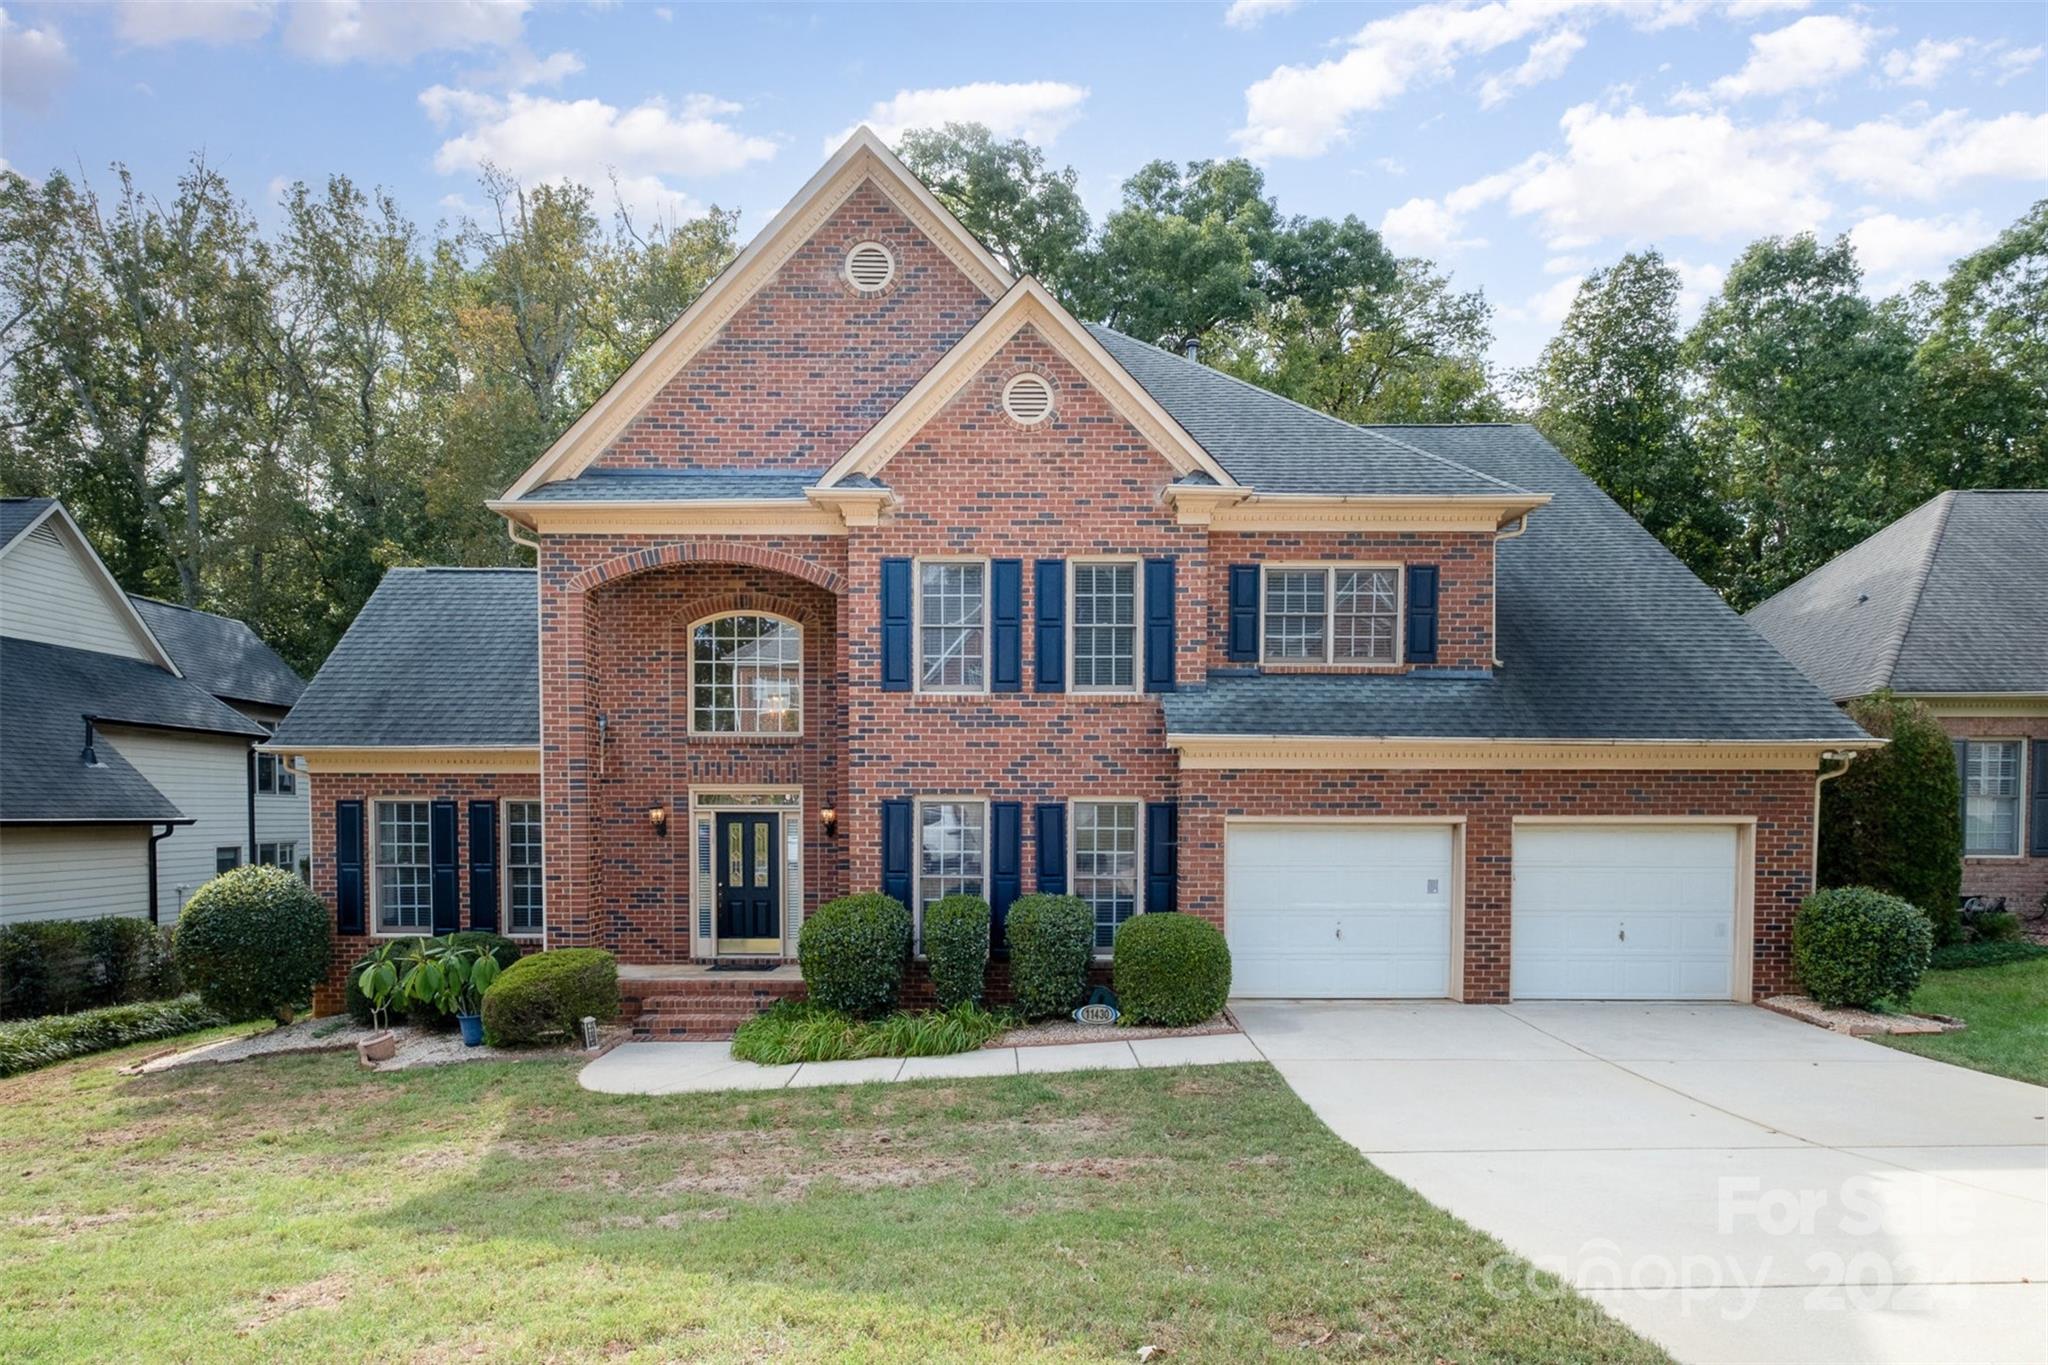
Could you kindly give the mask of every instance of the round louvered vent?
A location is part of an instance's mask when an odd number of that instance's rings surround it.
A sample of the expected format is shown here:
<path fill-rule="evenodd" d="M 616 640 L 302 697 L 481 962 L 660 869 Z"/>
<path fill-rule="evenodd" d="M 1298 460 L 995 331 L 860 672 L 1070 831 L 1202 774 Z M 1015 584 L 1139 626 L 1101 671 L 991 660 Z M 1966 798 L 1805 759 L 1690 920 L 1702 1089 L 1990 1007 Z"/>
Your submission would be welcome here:
<path fill-rule="evenodd" d="M 878 242 L 868 241 L 855 245 L 847 255 L 845 268 L 846 278 L 861 293 L 875 293 L 886 287 L 893 278 L 895 263 L 888 249 Z"/>
<path fill-rule="evenodd" d="M 1004 409 L 1011 419 L 1023 425 L 1035 425 L 1046 419 L 1051 413 L 1053 397 L 1051 387 L 1040 374 L 1026 372 L 1013 377 L 1004 388 L 1003 395 Z"/>

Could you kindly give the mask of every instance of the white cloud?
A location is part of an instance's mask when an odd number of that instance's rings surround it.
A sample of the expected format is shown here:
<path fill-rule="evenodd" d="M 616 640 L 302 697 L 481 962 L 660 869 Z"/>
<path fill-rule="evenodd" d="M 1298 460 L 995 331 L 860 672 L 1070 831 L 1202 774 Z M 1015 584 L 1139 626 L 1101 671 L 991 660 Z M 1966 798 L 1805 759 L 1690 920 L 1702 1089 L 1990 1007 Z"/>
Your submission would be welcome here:
<path fill-rule="evenodd" d="M 61 31 L 51 21 L 32 28 L 16 23 L 4 8 L 0 8 L 0 95 L 8 103 L 27 110 L 44 110 L 69 76 L 75 64 Z"/>
<path fill-rule="evenodd" d="M 2041 45 L 2017 50 L 1998 44 L 1992 58 L 1999 84 L 2003 84 L 2023 74 L 2042 59 L 2045 49 Z"/>
<path fill-rule="evenodd" d="M 1965 214 L 1913 219 L 1886 212 L 1867 217 L 1851 227 L 1848 234 L 1875 294 L 1888 294 L 1913 281 L 1938 275 L 1955 259 L 1988 243 L 1996 233 L 1975 211 Z"/>
<path fill-rule="evenodd" d="M 295 54 L 322 63 L 337 64 L 353 60 L 404 63 L 431 51 L 462 51 L 508 47 L 519 41 L 530 0 L 436 0 L 432 3 L 377 3 L 373 0 L 299 0 L 289 9 L 284 31 L 285 46 Z"/>
<path fill-rule="evenodd" d="M 1728 101 L 1827 85 L 1863 67 L 1879 31 L 1842 15 L 1817 15 L 1803 18 L 1781 29 L 1751 37 L 1749 60 L 1738 73 L 1716 80 L 1709 88 L 1710 95 Z"/>
<path fill-rule="evenodd" d="M 1414 198 L 1388 210 L 1381 220 L 1379 232 L 1388 247 L 1399 255 L 1438 256 L 1454 249 L 1484 245 L 1483 239 L 1462 238 L 1462 217 L 1434 198 Z"/>
<path fill-rule="evenodd" d="M 1562 75 L 1577 52 L 1585 46 L 1586 39 L 1575 30 L 1564 29 L 1543 38 L 1531 45 L 1524 60 L 1518 67 L 1487 77 L 1480 89 L 1481 107 L 1490 108 L 1509 98 L 1516 92 L 1542 82 L 1555 79 Z"/>
<path fill-rule="evenodd" d="M 123 0 L 115 9 L 115 30 L 122 42 L 142 46 L 162 46 L 188 41 L 221 44 L 254 41 L 269 31 L 276 15 L 273 0 L 187 0 L 183 3 L 161 3 L 154 0 Z"/>
<path fill-rule="evenodd" d="M 1297 7 L 1301 0 L 1232 0 L 1224 16 L 1224 23 L 1231 28 L 1247 29 L 1255 27 L 1269 17 L 1291 11 Z"/>
<path fill-rule="evenodd" d="M 1716 263 L 1695 263 L 1680 259 L 1671 259 L 1669 263 L 1680 275 L 1678 306 L 1681 325 L 1689 325 L 1703 310 L 1706 305 L 1725 285 L 1727 274 L 1726 268 Z"/>
<path fill-rule="evenodd" d="M 1931 87 L 1951 68 L 1967 54 L 1972 45 L 1966 38 L 1943 41 L 1922 38 L 1911 51 L 1892 49 L 1883 58 L 1882 69 L 1886 78 L 1893 83 L 1920 88 Z"/>
<path fill-rule="evenodd" d="M 1787 11 L 1800 11 L 1809 7 L 1810 0 L 1730 0 L 1723 10 L 1730 19 L 1740 21 L 1761 17 L 1768 14 Z"/>
<path fill-rule="evenodd" d="M 583 59 L 576 53 L 564 50 L 540 57 L 523 43 L 515 43 L 506 52 L 502 60 L 492 67 L 470 73 L 463 78 L 466 84 L 521 89 L 537 85 L 556 86 L 569 76 L 581 73 L 586 68 Z"/>
<path fill-rule="evenodd" d="M 1596 263 L 1589 257 L 1582 255 L 1561 255 L 1548 258 L 1543 264 L 1543 272 L 1550 275 L 1565 274 L 1583 274 L 1594 267 Z"/>
<path fill-rule="evenodd" d="M 980 82 L 954 87 L 900 90 L 892 99 L 873 103 L 864 121 L 883 142 L 894 145 L 909 128 L 936 128 L 949 121 L 982 123 L 997 137 L 1018 137 L 1041 145 L 1050 144 L 1077 119 L 1090 91 L 1085 87 L 1052 80 L 1014 83 Z M 853 131 L 851 126 L 823 143 L 827 154 L 837 149 Z"/>
<path fill-rule="evenodd" d="M 1382 156 L 1374 160 L 1373 165 L 1378 169 L 1391 176 L 1401 176 L 1407 173 L 1406 164 L 1397 158 L 1389 156 Z"/>
<path fill-rule="evenodd" d="M 1961 111 L 1946 111 L 1913 125 L 1890 119 L 1870 121 L 1824 135 L 1822 161 L 1831 175 L 1862 190 L 1922 200 L 1932 199 L 1962 183 L 1978 179 L 2048 180 L 2048 114 L 2009 114 L 1987 120 L 1973 119 Z"/>

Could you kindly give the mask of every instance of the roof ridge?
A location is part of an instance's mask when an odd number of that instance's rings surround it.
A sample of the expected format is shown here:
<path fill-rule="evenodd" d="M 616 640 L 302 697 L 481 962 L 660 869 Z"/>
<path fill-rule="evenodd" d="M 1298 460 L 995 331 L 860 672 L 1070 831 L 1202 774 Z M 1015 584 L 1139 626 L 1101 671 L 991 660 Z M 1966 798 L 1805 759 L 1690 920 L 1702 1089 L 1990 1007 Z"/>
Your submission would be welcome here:
<path fill-rule="evenodd" d="M 1525 493 L 1532 491 L 1472 468 L 1450 458 L 1418 447 L 1365 425 L 1349 422 L 1214 367 L 1208 366 L 1100 323 L 1084 323 L 1084 327 L 1100 329 L 1180 363 L 1194 367 L 1268 399 L 1288 405 L 1306 414 L 1347 431 L 1371 435 L 1447 467 L 1510 491 Z"/>
<path fill-rule="evenodd" d="M 1946 490 L 1934 500 L 1938 505 L 1936 524 L 1927 540 L 1925 553 L 1916 573 L 1905 606 L 1905 622 L 1892 641 L 1883 661 L 1880 675 L 1883 686 L 1889 687 L 1907 640 L 1914 628 L 1922 598 L 1935 561 L 1939 554 L 1956 500 L 1956 490 Z"/>

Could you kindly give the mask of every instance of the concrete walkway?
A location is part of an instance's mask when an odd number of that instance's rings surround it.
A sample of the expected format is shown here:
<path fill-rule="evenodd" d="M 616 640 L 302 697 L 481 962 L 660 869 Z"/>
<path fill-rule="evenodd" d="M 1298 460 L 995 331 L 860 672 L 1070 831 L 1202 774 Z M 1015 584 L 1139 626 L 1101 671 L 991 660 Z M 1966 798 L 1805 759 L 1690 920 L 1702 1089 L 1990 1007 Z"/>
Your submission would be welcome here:
<path fill-rule="evenodd" d="M 625 1094 L 671 1094 L 728 1090 L 750 1090 L 1110 1069 L 1128 1069 L 1261 1061 L 1259 1053 L 1242 1033 L 991 1049 L 939 1057 L 875 1059 L 769 1066 L 734 1059 L 726 1042 L 647 1042 L 622 1044 L 589 1064 L 579 1074 L 580 1085 L 591 1091 Z"/>
<path fill-rule="evenodd" d="M 2048 1361 L 2048 1090 L 1915 1057 L 1744 1006 L 1232 1002 L 1247 1036 L 1331 1128 L 1390 1174 L 1580 1290 L 1684 1361 Z M 1507 1276 L 1498 1293 L 1541 1292 Z"/>

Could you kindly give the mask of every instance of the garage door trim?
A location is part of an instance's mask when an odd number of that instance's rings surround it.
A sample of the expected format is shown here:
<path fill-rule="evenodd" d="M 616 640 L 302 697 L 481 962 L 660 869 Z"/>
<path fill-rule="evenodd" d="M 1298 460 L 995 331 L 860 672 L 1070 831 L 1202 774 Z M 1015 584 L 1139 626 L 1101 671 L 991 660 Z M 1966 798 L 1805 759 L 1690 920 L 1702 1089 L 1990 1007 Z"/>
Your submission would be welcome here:
<path fill-rule="evenodd" d="M 1464 815 L 1435 817 L 1391 816 L 1291 815 L 1226 816 L 1219 851 L 1222 888 L 1229 885 L 1228 851 L 1230 827 L 1244 825 L 1323 826 L 1389 826 L 1419 828 L 1447 828 L 1451 834 L 1449 902 L 1449 923 L 1448 998 L 1462 1003 L 1465 998 L 1465 860 L 1467 819 Z"/>
<path fill-rule="evenodd" d="M 1713 826 L 1734 828 L 1736 834 L 1735 893 L 1730 998 L 1739 1003 L 1753 1003 L 1755 883 L 1755 839 L 1757 820 L 1755 815 L 1570 815 L 1562 816 L 1516 816 L 1512 826 Z M 1512 905 L 1510 915 L 1510 955 L 1512 960 Z"/>

